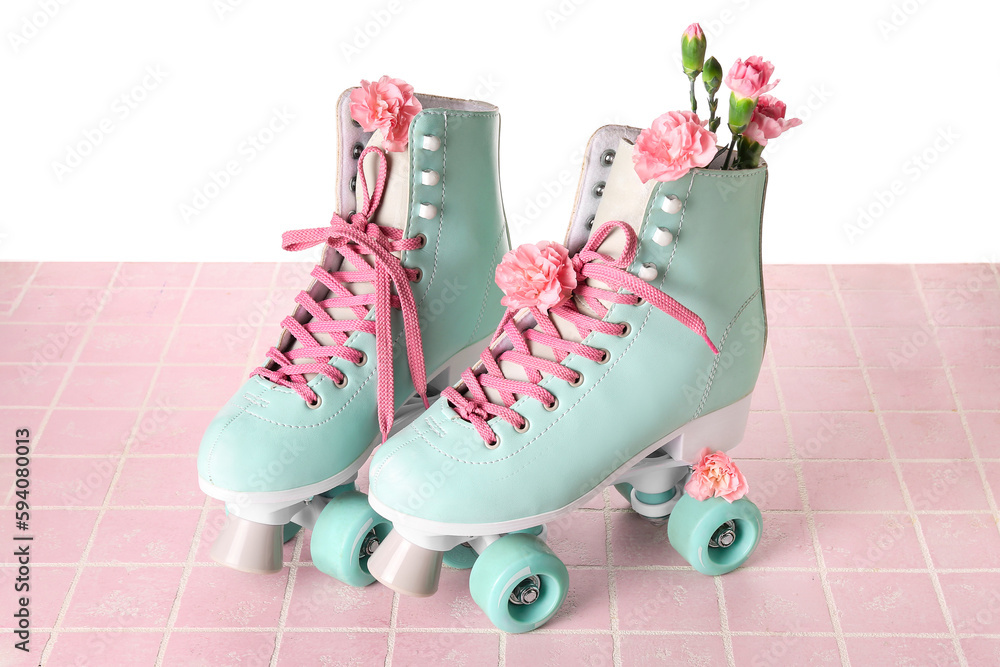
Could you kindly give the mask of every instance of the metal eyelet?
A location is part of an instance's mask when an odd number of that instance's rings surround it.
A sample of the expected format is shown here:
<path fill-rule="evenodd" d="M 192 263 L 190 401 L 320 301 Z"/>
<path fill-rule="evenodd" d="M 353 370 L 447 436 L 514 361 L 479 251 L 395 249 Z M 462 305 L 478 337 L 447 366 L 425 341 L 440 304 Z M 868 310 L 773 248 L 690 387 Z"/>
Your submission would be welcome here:
<path fill-rule="evenodd" d="M 415 249 L 421 249 L 425 247 L 427 240 L 426 236 L 422 232 L 415 237 L 421 243 Z"/>
<path fill-rule="evenodd" d="M 559 406 L 559 401 L 557 397 L 553 397 L 553 401 L 548 404 L 543 404 L 543 408 L 547 411 L 551 412 L 556 410 Z"/>
<path fill-rule="evenodd" d="M 638 297 L 638 301 L 636 302 L 635 306 L 641 306 L 645 305 L 646 301 L 643 297 Z"/>
<path fill-rule="evenodd" d="M 314 410 L 320 407 L 322 403 L 322 397 L 316 393 L 316 398 L 314 402 L 306 402 L 307 407 L 312 410 Z"/>
<path fill-rule="evenodd" d="M 486 448 L 490 450 L 494 450 L 498 448 L 500 446 L 500 442 L 498 438 L 492 443 L 484 443 Z"/>
<path fill-rule="evenodd" d="M 613 163 L 616 155 L 616 151 L 612 149 L 607 149 L 602 153 L 601 157 L 601 161 L 604 166 L 611 166 Z"/>
<path fill-rule="evenodd" d="M 366 365 L 368 358 L 365 352 L 361 351 L 361 356 L 359 360 L 354 362 L 356 366 L 360 367 Z"/>
<path fill-rule="evenodd" d="M 630 334 L 632 330 L 632 325 L 628 322 L 623 322 L 623 330 L 617 335 L 622 338 L 626 337 Z"/>
<path fill-rule="evenodd" d="M 602 197 L 603 195 L 606 183 L 603 181 L 599 181 L 593 188 L 592 192 L 595 197 Z"/>
<path fill-rule="evenodd" d="M 595 218 L 595 217 L 596 216 L 592 215 L 587 219 L 586 225 L 587 229 L 592 229 Z"/>
<path fill-rule="evenodd" d="M 351 192 L 355 192 L 356 190 L 357 180 L 357 176 L 356 175 L 351 178 L 349 186 Z"/>
<path fill-rule="evenodd" d="M 578 387 L 582 385 L 584 381 L 584 377 L 583 374 L 578 372 L 577 377 L 573 380 L 569 381 L 570 386 L 574 387 Z"/>
<path fill-rule="evenodd" d="M 361 127 L 360 123 L 356 120 L 352 118 L 351 121 L 352 126 L 357 127 Z"/>
<path fill-rule="evenodd" d="M 602 357 L 596 362 L 599 364 L 606 364 L 611 358 L 611 353 L 606 349 L 601 349 Z"/>
<path fill-rule="evenodd" d="M 356 143 L 352 149 L 352 153 L 353 159 L 357 160 L 360 156 L 364 149 L 363 145 L 360 143 Z"/>
<path fill-rule="evenodd" d="M 530 427 L 530 422 L 525 418 L 523 418 L 523 422 L 521 427 L 514 426 L 515 432 L 522 434 L 528 431 Z"/>
<path fill-rule="evenodd" d="M 419 283 L 422 279 L 423 274 L 421 269 L 417 268 L 416 267 L 417 274 L 412 280 L 412 282 L 417 283 Z"/>
<path fill-rule="evenodd" d="M 342 375 L 341 381 L 334 381 L 334 385 L 339 389 L 346 387 L 348 383 L 348 379 L 346 375 Z"/>

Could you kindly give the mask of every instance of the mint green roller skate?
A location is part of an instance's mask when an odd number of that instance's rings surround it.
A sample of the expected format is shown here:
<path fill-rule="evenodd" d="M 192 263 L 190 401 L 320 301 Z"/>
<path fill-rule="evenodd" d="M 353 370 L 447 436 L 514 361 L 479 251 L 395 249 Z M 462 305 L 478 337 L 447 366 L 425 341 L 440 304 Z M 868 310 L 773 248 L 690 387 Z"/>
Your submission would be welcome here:
<path fill-rule="evenodd" d="M 546 545 L 537 528 L 581 506 L 609 485 L 616 485 L 638 513 L 656 522 L 667 518 L 670 541 L 697 570 L 715 575 L 742 565 L 754 549 L 761 533 L 761 512 L 744 496 L 747 482 L 724 453 L 740 442 L 747 422 L 751 395 L 761 366 L 766 336 L 760 249 L 766 167 L 722 171 L 723 154 L 710 145 L 707 168 L 694 168 L 671 180 L 641 181 L 633 164 L 638 129 L 606 125 L 591 138 L 565 248 L 543 242 L 508 253 L 496 271 L 509 309 L 479 361 L 426 412 L 387 442 L 371 460 L 369 504 L 394 526 L 367 564 L 376 579 L 398 592 L 421 597 L 435 592 L 444 553 L 471 563 L 470 587 L 473 598 L 499 629 L 521 633 L 541 626 L 557 612 L 569 586 L 567 568 Z"/>
<path fill-rule="evenodd" d="M 289 251 L 324 246 L 322 262 L 311 271 L 312 284 L 297 296 L 295 312 L 283 321 L 280 341 L 207 428 L 198 456 L 199 484 L 206 494 L 225 502 L 230 521 L 211 551 L 215 560 L 239 570 L 266 573 L 282 569 L 281 544 L 301 526 L 313 529 L 312 549 L 319 568 L 354 586 L 373 582 L 365 562 L 390 527 L 354 489 L 354 480 L 375 447 L 427 407 L 427 398 L 457 380 L 457 374 L 477 357 L 503 311 L 493 279 L 494 267 L 510 246 L 501 201 L 497 163 L 499 123 L 497 108 L 486 103 L 415 94 L 403 81 L 386 78 L 343 93 L 339 102 L 339 210 L 328 226 L 285 233 L 282 244 Z"/>

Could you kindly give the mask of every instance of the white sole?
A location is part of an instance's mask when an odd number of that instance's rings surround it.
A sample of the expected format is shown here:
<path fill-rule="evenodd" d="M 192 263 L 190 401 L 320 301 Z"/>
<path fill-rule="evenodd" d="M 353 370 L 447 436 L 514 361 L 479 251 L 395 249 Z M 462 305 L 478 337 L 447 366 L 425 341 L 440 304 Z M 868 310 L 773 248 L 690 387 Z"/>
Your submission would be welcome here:
<path fill-rule="evenodd" d="M 584 505 L 605 488 L 621 481 L 628 481 L 629 473 L 638 468 L 642 462 L 660 449 L 664 449 L 668 455 L 658 465 L 670 468 L 686 468 L 695 454 L 704 446 L 709 446 L 714 450 L 728 450 L 736 446 L 743 437 L 749 413 L 751 396 L 749 395 L 735 403 L 693 420 L 653 443 L 619 467 L 588 493 L 561 508 L 544 513 L 503 522 L 467 524 L 436 522 L 401 513 L 384 505 L 373 495 L 369 495 L 369 502 L 374 510 L 393 523 L 394 529 L 412 543 L 430 549 L 450 543 L 455 537 L 468 538 L 496 535 L 522 530 L 547 523 Z"/>

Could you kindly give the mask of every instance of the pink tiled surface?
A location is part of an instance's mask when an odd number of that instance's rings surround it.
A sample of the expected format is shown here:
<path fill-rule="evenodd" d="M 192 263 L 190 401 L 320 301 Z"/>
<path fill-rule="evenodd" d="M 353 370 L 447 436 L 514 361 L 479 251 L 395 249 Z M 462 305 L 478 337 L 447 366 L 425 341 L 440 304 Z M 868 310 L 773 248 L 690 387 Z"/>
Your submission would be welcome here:
<path fill-rule="evenodd" d="M 698 575 L 670 548 L 665 529 L 639 519 L 613 490 L 550 528 L 550 543 L 571 569 L 571 592 L 563 609 L 544 629 L 520 637 L 494 630 L 468 595 L 468 572 L 444 570 L 439 594 L 428 599 L 401 598 L 378 586 L 355 590 L 321 575 L 312 564 L 306 533 L 286 546 L 284 571 L 268 578 L 231 572 L 209 561 L 208 546 L 224 522 L 222 507 L 199 493 L 195 475 L 196 444 L 210 417 L 274 339 L 291 297 L 288 277 L 304 275 L 298 265 L 248 264 L 4 264 L 0 274 L 0 433 L 28 426 L 33 434 L 32 654 L 14 652 L 8 629 L 0 648 L 0 665 L 523 665 L 573 664 L 588 665 L 1000 665 L 1000 281 L 995 265 L 767 266 L 770 339 L 745 442 L 733 453 L 751 480 L 751 496 L 764 511 L 763 543 L 744 568 L 720 578 Z M 0 451 L 0 482 L 5 490 L 0 535 L 8 546 L 14 510 L 10 451 Z M 4 546 L 0 557 L 1 607 L 12 607 L 13 560 Z"/>

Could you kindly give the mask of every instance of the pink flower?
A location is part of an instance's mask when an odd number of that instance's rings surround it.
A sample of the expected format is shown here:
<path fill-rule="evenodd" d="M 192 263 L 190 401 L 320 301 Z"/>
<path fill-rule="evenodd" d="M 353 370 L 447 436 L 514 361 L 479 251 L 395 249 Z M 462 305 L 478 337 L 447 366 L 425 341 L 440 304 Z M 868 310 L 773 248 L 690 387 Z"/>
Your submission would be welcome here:
<path fill-rule="evenodd" d="M 785 120 L 786 105 L 775 97 L 768 95 L 762 95 L 759 99 L 753 113 L 751 120 L 743 134 L 747 138 L 763 146 L 771 139 L 776 138 L 789 129 L 801 125 L 802 120 L 795 118 Z"/>
<path fill-rule="evenodd" d="M 655 119 L 650 128 L 643 130 L 636 140 L 633 160 L 637 174 L 644 183 L 652 179 L 659 181 L 672 181 L 684 176 L 691 168 L 708 166 L 716 154 L 716 135 L 707 129 L 695 113 L 687 111 L 670 111 Z"/>
<path fill-rule="evenodd" d="M 765 61 L 759 56 L 751 56 L 744 62 L 738 58 L 725 78 L 725 83 L 735 94 L 739 99 L 751 98 L 756 100 L 762 94 L 768 92 L 776 86 L 780 80 L 769 83 L 770 78 L 775 68 L 770 61 Z"/>
<path fill-rule="evenodd" d="M 537 244 L 524 244 L 512 251 L 506 253 L 495 271 L 495 281 L 506 295 L 500 300 L 502 304 L 512 308 L 537 307 L 544 311 L 551 309 L 565 301 L 577 286 L 577 277 L 567 249 L 558 243 L 542 241 Z"/>
<path fill-rule="evenodd" d="M 699 460 L 692 466 L 693 471 L 689 480 L 685 485 L 684 492 L 695 499 L 701 501 L 714 497 L 721 497 L 731 503 L 743 497 L 748 492 L 748 485 L 744 476 L 727 454 L 721 451 L 711 452 L 708 448 L 704 448 L 699 455 Z"/>
<path fill-rule="evenodd" d="M 705 37 L 702 29 L 699 23 L 693 23 L 686 28 L 683 34 L 691 40 L 699 40 Z"/>
<path fill-rule="evenodd" d="M 383 130 L 383 148 L 388 151 L 401 151 L 405 149 L 408 139 L 408 129 L 412 119 L 421 111 L 422 106 L 413 93 L 413 87 L 400 79 L 383 76 L 376 82 L 361 81 L 360 87 L 352 91 L 350 97 L 350 109 L 352 118 L 359 123 L 365 132 Z"/>

